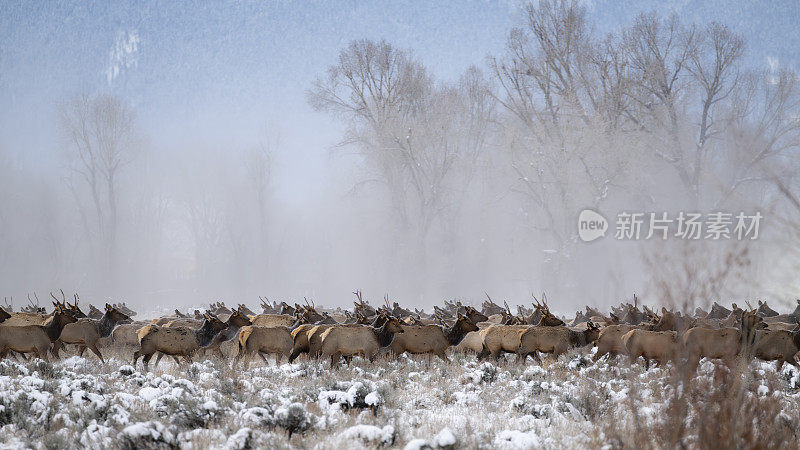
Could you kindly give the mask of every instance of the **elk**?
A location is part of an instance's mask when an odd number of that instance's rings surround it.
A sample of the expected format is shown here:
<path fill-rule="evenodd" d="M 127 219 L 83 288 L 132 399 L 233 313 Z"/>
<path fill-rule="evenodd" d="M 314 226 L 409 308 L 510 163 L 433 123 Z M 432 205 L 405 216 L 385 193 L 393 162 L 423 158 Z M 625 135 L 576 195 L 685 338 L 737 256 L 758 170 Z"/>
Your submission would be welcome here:
<path fill-rule="evenodd" d="M 395 333 L 403 333 L 404 331 L 398 319 L 391 317 L 380 327 L 376 328 L 371 326 L 358 326 L 334 325 L 324 331 L 321 337 L 321 344 L 320 351 L 323 356 L 330 357 L 332 368 L 337 366 L 340 356 L 356 356 L 360 355 L 372 361 L 380 348 L 388 346 L 392 341 Z"/>
<path fill-rule="evenodd" d="M 239 304 L 237 308 L 237 310 L 240 314 L 245 315 L 255 315 L 257 314 L 250 309 L 244 304 Z"/>
<path fill-rule="evenodd" d="M 89 310 L 88 317 L 92 319 L 100 319 L 103 315 L 104 314 L 93 305 L 91 303 L 89 306 Z"/>
<path fill-rule="evenodd" d="M 427 353 L 435 355 L 449 363 L 450 361 L 445 352 L 448 347 L 458 345 L 469 332 L 478 330 L 477 326 L 466 315 L 458 314 L 458 318 L 452 326 L 446 329 L 436 325 L 416 326 L 402 326 L 403 333 L 395 336 L 388 348 L 396 355 L 406 352 L 413 354 L 420 354 Z"/>
<path fill-rule="evenodd" d="M 359 312 L 364 315 L 369 317 L 374 315 L 378 312 L 370 305 L 366 302 L 363 301 L 362 294 L 361 290 L 357 290 L 352 293 L 357 297 L 358 302 L 353 301 L 354 307 L 354 312 Z"/>
<path fill-rule="evenodd" d="M 127 306 L 126 302 L 121 302 L 119 303 L 111 305 L 114 307 L 124 314 L 130 317 L 136 316 L 137 314 L 136 312 L 131 309 Z"/>
<path fill-rule="evenodd" d="M 760 299 L 758 302 L 759 306 L 757 310 L 757 314 L 762 317 L 774 317 L 779 315 L 779 313 L 775 311 L 767 305 L 766 301 L 762 302 Z"/>
<path fill-rule="evenodd" d="M 720 305 L 716 302 L 714 302 L 710 311 L 707 317 L 709 319 L 725 319 L 730 315 L 732 311 Z"/>
<path fill-rule="evenodd" d="M 646 369 L 649 369 L 649 364 L 651 359 L 655 359 L 659 365 L 666 363 L 666 361 L 675 359 L 677 355 L 678 345 L 677 332 L 673 331 L 665 331 L 661 332 L 637 329 L 633 329 L 623 335 L 622 340 L 631 359 L 634 360 L 640 356 L 644 357 Z"/>
<path fill-rule="evenodd" d="M 293 361 L 302 353 L 307 353 L 311 356 L 315 357 L 319 355 L 321 344 L 321 337 L 324 332 L 334 325 L 324 324 L 302 324 L 290 331 L 294 340 L 292 351 L 289 357 L 289 362 Z M 370 326 L 379 327 L 390 317 L 385 313 L 380 313 L 376 317 Z M 369 324 L 368 319 L 364 316 L 359 314 L 360 319 L 354 324 L 347 324 L 343 326 L 360 326 Z"/>
<path fill-rule="evenodd" d="M 800 368 L 794 356 L 800 351 L 800 321 L 798 325 L 791 331 L 780 330 L 776 331 L 757 331 L 753 351 L 753 355 L 758 358 L 767 361 L 776 361 L 777 371 L 781 370 L 784 363 L 788 363 L 796 367 Z"/>
<path fill-rule="evenodd" d="M 628 332 L 638 327 L 632 325 L 622 324 L 605 326 L 599 333 L 596 341 L 597 351 L 593 358 L 594 362 L 598 360 L 603 356 L 607 354 L 614 356 L 627 353 L 627 350 L 621 338 Z"/>
<path fill-rule="evenodd" d="M 129 321 L 130 317 L 108 304 L 104 305 L 106 310 L 101 319 L 97 320 L 86 318 L 82 318 L 73 323 L 67 324 L 61 332 L 59 337 L 55 342 L 53 348 L 54 355 L 58 357 L 58 349 L 61 348 L 61 344 L 76 344 L 79 348 L 78 356 L 83 356 L 84 351 L 88 348 L 104 363 L 103 357 L 97 346 L 99 339 L 110 336 L 115 326 L 119 323 Z"/>
<path fill-rule="evenodd" d="M 662 308 L 662 315 L 658 321 L 653 325 L 648 328 L 652 331 L 677 331 L 681 333 L 694 326 L 695 319 L 670 311 L 663 307 Z"/>
<path fill-rule="evenodd" d="M 138 321 L 127 324 L 120 324 L 115 327 L 111 334 L 111 341 L 115 346 L 136 347 L 139 345 L 139 341 L 137 331 L 143 327 L 149 325 L 153 324 L 141 321 Z"/>
<path fill-rule="evenodd" d="M 52 342 L 58 338 L 64 326 L 77 320 L 72 314 L 57 306 L 54 312 L 43 325 L 7 326 L 6 322 L 11 318 L 6 318 L 0 326 L 0 359 L 4 358 L 9 350 L 18 353 L 34 353 L 38 358 L 47 360 L 47 353 L 52 347 Z"/>
<path fill-rule="evenodd" d="M 252 324 L 248 317 L 242 314 L 238 311 L 234 311 L 228 319 L 227 322 L 227 328 L 223 330 L 215 336 L 210 344 L 205 348 L 205 352 L 211 351 L 221 359 L 225 357 L 224 356 L 221 350 L 221 346 L 223 343 L 233 341 L 234 338 L 238 337 L 241 328 Z"/>
<path fill-rule="evenodd" d="M 736 356 L 745 348 L 753 345 L 756 335 L 756 329 L 765 327 L 762 318 L 756 315 L 755 310 L 743 313 L 742 329 L 731 327 L 713 329 L 698 327 L 691 328 L 682 336 L 682 343 L 688 359 L 689 367 L 696 368 L 701 358 L 718 358 L 730 365 Z"/>
<path fill-rule="evenodd" d="M 538 359 L 538 352 L 545 353 L 551 353 L 556 358 L 562 354 L 566 353 L 569 348 L 576 347 L 582 347 L 595 342 L 598 338 L 600 330 L 592 322 L 588 322 L 585 330 L 580 331 L 572 330 L 563 326 L 547 326 L 533 327 L 523 332 L 520 338 L 520 343 L 517 352 L 517 361 L 524 361 L 528 355 L 532 355 Z"/>
<path fill-rule="evenodd" d="M 519 348 L 521 335 L 531 327 L 531 325 L 493 325 L 479 331 L 482 342 L 482 349 L 478 355 L 478 359 L 482 359 L 489 355 L 495 359 L 499 359 L 499 355 L 503 352 L 508 353 L 516 353 Z"/>
<path fill-rule="evenodd" d="M 149 361 L 156 352 L 160 352 L 156 362 L 156 367 L 163 353 L 174 357 L 183 356 L 186 361 L 190 363 L 192 355 L 201 347 L 208 345 L 216 334 L 226 328 L 227 324 L 210 314 L 204 314 L 204 324 L 197 330 L 184 327 L 163 327 L 151 324 L 143 327 L 137 331 L 138 340 L 140 348 L 133 354 L 133 364 L 134 368 L 138 359 L 143 356 L 144 370 L 148 370 Z"/>
<path fill-rule="evenodd" d="M 489 316 L 496 314 L 500 314 L 506 311 L 502 307 L 494 303 L 489 295 L 485 292 L 486 298 L 487 296 L 488 301 L 484 301 L 482 307 L 482 314 Z"/>
<path fill-rule="evenodd" d="M 238 345 L 238 351 L 233 364 L 237 363 L 243 358 L 248 358 L 244 366 L 248 367 L 254 353 L 258 353 L 263 359 L 265 354 L 275 354 L 276 365 L 280 360 L 281 356 L 289 357 L 293 344 L 292 336 L 287 327 L 272 327 L 244 326 L 239 330 Z"/>
<path fill-rule="evenodd" d="M 765 322 L 770 324 L 777 323 L 787 323 L 794 324 L 798 320 L 800 320 L 800 299 L 797 299 L 797 305 L 795 309 L 792 313 L 784 314 L 780 314 L 776 316 L 769 317 L 765 317 Z"/>
<path fill-rule="evenodd" d="M 273 314 L 278 312 L 279 310 L 275 305 L 270 303 L 268 298 L 264 297 L 258 296 L 262 310 L 262 313 L 267 314 Z"/>

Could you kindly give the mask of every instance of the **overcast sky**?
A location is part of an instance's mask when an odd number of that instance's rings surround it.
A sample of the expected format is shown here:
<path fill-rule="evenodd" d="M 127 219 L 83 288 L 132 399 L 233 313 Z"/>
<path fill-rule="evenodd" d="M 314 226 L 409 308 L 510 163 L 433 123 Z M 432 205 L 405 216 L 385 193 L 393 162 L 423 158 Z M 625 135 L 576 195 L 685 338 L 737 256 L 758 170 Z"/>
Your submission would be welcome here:
<path fill-rule="evenodd" d="M 110 92 L 128 99 L 136 108 L 141 126 L 155 152 L 190 152 L 192 145 L 250 146 L 267 130 L 280 130 L 284 143 L 278 158 L 276 194 L 289 201 L 298 200 L 323 187 L 326 170 L 332 170 L 329 149 L 341 135 L 341 125 L 309 108 L 304 95 L 314 78 L 323 73 L 349 41 L 359 38 L 385 39 L 401 47 L 411 49 L 440 78 L 453 79 L 470 65 L 485 66 L 486 55 L 502 53 L 508 30 L 521 22 L 519 1 L 463 1 L 454 2 L 404 1 L 380 2 L 331 1 L 304 2 L 272 1 L 226 3 L 172 0 L 147 2 L 0 2 L 0 144 L 26 164 L 56 165 L 53 155 L 57 149 L 56 104 L 79 92 Z M 687 21 L 717 20 L 744 34 L 748 43 L 748 57 L 754 65 L 773 63 L 795 67 L 800 50 L 797 27 L 800 22 L 800 2 L 636 1 L 633 6 L 607 0 L 587 2 L 595 28 L 603 34 L 631 21 L 637 13 L 658 8 L 663 12 L 676 12 Z"/>

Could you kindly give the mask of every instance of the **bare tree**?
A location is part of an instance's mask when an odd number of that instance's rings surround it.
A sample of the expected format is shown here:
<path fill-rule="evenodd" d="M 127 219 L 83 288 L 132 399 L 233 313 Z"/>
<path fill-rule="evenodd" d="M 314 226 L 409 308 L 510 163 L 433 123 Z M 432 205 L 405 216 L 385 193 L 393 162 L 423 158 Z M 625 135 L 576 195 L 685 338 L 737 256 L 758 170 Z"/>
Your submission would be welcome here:
<path fill-rule="evenodd" d="M 90 229 L 88 218 L 84 221 L 88 232 L 100 235 L 105 244 L 110 272 L 114 277 L 117 254 L 118 210 L 119 194 L 118 190 L 120 173 L 136 156 L 136 131 L 135 114 L 132 108 L 119 98 L 101 94 L 99 95 L 77 95 L 61 108 L 61 127 L 68 140 L 69 169 L 89 190 L 94 211 L 94 228 Z"/>
<path fill-rule="evenodd" d="M 317 80 L 309 94 L 309 101 L 316 109 L 340 115 L 351 124 L 342 145 L 354 145 L 374 178 L 386 186 L 390 195 L 392 208 L 403 230 L 414 230 L 421 251 L 431 226 L 451 205 L 452 194 L 469 183 L 476 159 L 484 146 L 493 108 L 488 88 L 479 71 L 471 69 L 454 85 L 436 84 L 423 65 L 404 52 L 385 42 L 363 40 L 352 43 L 340 53 L 338 63 L 330 68 L 327 77 Z"/>

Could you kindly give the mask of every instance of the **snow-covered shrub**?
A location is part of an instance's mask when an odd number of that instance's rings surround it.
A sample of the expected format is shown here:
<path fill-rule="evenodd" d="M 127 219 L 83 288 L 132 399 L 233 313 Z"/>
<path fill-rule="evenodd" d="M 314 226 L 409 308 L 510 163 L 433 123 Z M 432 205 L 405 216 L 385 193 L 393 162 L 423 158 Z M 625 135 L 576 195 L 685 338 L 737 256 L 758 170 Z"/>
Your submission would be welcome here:
<path fill-rule="evenodd" d="M 234 434 L 229 437 L 226 443 L 226 449 L 235 450 L 242 450 L 246 449 L 251 448 L 253 433 L 250 428 L 242 428 Z"/>
<path fill-rule="evenodd" d="M 160 421 L 149 421 L 147 422 L 139 422 L 124 428 L 117 436 L 117 443 L 119 447 L 126 450 L 172 448 L 175 444 L 175 437 Z"/>
<path fill-rule="evenodd" d="M 286 407 L 281 407 L 276 410 L 274 416 L 275 420 L 275 424 L 284 429 L 288 432 L 289 438 L 296 433 L 303 433 L 310 428 L 312 421 L 312 417 L 300 403 L 294 403 Z"/>
<path fill-rule="evenodd" d="M 257 407 L 253 407 L 240 411 L 239 416 L 243 423 L 256 427 L 271 427 L 275 425 L 275 419 L 271 408 Z"/>
<path fill-rule="evenodd" d="M 359 440 L 367 444 L 389 446 L 394 443 L 396 436 L 395 428 L 391 425 L 387 425 L 381 428 L 373 425 L 360 424 L 348 428 L 341 433 L 342 438 Z"/>
<path fill-rule="evenodd" d="M 378 408 L 383 402 L 383 398 L 377 391 L 374 384 L 370 381 L 366 380 L 364 381 L 340 382 L 335 384 L 331 390 L 323 391 L 319 392 L 317 399 L 322 406 L 331 405 L 336 405 L 344 410 L 369 408 L 376 412 Z"/>

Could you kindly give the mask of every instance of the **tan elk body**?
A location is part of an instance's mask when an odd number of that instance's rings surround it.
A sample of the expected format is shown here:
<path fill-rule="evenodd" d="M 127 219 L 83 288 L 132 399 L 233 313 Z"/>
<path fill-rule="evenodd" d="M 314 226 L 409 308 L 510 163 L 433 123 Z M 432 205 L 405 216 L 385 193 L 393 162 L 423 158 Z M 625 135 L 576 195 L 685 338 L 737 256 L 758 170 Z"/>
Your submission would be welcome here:
<path fill-rule="evenodd" d="M 796 367 L 800 368 L 795 358 L 796 354 L 800 351 L 800 324 L 792 331 L 757 331 L 753 351 L 753 355 L 758 358 L 767 361 L 776 361 L 778 371 L 780 371 L 784 363 L 788 363 Z"/>
<path fill-rule="evenodd" d="M 612 325 L 604 327 L 600 331 L 596 342 L 597 350 L 593 359 L 596 361 L 603 356 L 607 354 L 613 356 L 627 354 L 627 350 L 622 339 L 623 336 L 630 331 L 638 326 L 623 324 L 618 325 Z"/>
<path fill-rule="evenodd" d="M 516 353 L 519 348 L 521 335 L 531 327 L 531 325 L 493 325 L 479 331 L 482 342 L 482 349 L 479 355 L 480 359 L 490 354 L 493 358 L 497 359 L 502 352 L 511 353 Z"/>
<path fill-rule="evenodd" d="M 656 360 L 659 364 L 663 364 L 670 360 L 674 360 L 678 353 L 678 345 L 677 332 L 673 331 L 653 331 L 637 329 L 633 329 L 625 334 L 622 338 L 629 356 L 634 360 L 641 356 L 645 359 L 646 368 L 649 368 L 650 360 Z"/>
<path fill-rule="evenodd" d="M 6 318 L 0 326 L 0 359 L 4 358 L 9 350 L 18 353 L 33 353 L 41 359 L 47 359 L 47 353 L 52 347 L 52 342 L 57 339 L 65 325 L 76 321 L 75 317 L 67 313 L 57 306 L 53 315 L 49 317 L 45 325 L 10 326 L 5 324 L 12 318 Z"/>
<path fill-rule="evenodd" d="M 402 325 L 403 333 L 395 336 L 389 347 L 396 356 L 406 352 L 413 354 L 421 354 L 428 353 L 433 354 L 445 361 L 449 362 L 445 352 L 449 346 L 459 344 L 467 333 L 477 331 L 478 327 L 467 317 L 459 314 L 457 321 L 447 329 L 435 325 L 417 326 Z"/>
<path fill-rule="evenodd" d="M 581 347 L 592 343 L 598 338 L 599 330 L 592 322 L 588 322 L 586 330 L 576 331 L 564 326 L 539 326 L 533 327 L 523 332 L 520 338 L 520 343 L 517 352 L 518 360 L 523 360 L 529 355 L 537 356 L 537 352 L 544 353 L 549 353 L 556 357 L 567 352 L 570 347 Z"/>
<path fill-rule="evenodd" d="M 203 326 L 199 330 L 183 327 L 163 327 L 152 324 L 146 325 L 137 331 L 140 349 L 133 354 L 133 362 L 134 368 L 139 357 L 143 357 L 143 363 L 146 370 L 153 354 L 160 352 L 156 365 L 162 354 L 170 355 L 174 357 L 182 356 L 187 362 L 191 362 L 191 357 L 201 346 L 208 345 L 216 334 L 227 327 L 227 324 L 210 314 L 206 314 Z"/>
<path fill-rule="evenodd" d="M 390 318 L 379 328 L 363 325 L 354 326 L 340 325 L 333 325 L 322 333 L 321 340 L 320 354 L 324 357 L 330 357 L 332 367 L 336 366 L 341 356 L 361 356 L 368 359 L 373 360 L 379 349 L 388 346 L 391 342 L 395 333 L 403 333 L 404 331 L 399 321 L 395 318 Z"/>
<path fill-rule="evenodd" d="M 58 339 L 54 342 L 53 353 L 58 357 L 58 351 L 62 343 L 69 344 L 74 344 L 79 346 L 79 356 L 83 355 L 84 351 L 88 348 L 104 362 L 103 357 L 98 347 L 98 343 L 100 338 L 109 336 L 112 332 L 117 323 L 129 320 L 130 318 L 117 309 L 106 303 L 106 311 L 102 317 L 97 320 L 86 318 L 82 318 L 73 323 L 65 325 Z"/>
<path fill-rule="evenodd" d="M 287 327 L 274 327 L 244 326 L 239 330 L 238 344 L 238 353 L 235 360 L 237 362 L 247 357 L 246 363 L 249 365 L 250 360 L 254 354 L 275 354 L 276 363 L 280 361 L 281 356 L 289 357 L 293 344 L 292 336 Z"/>

